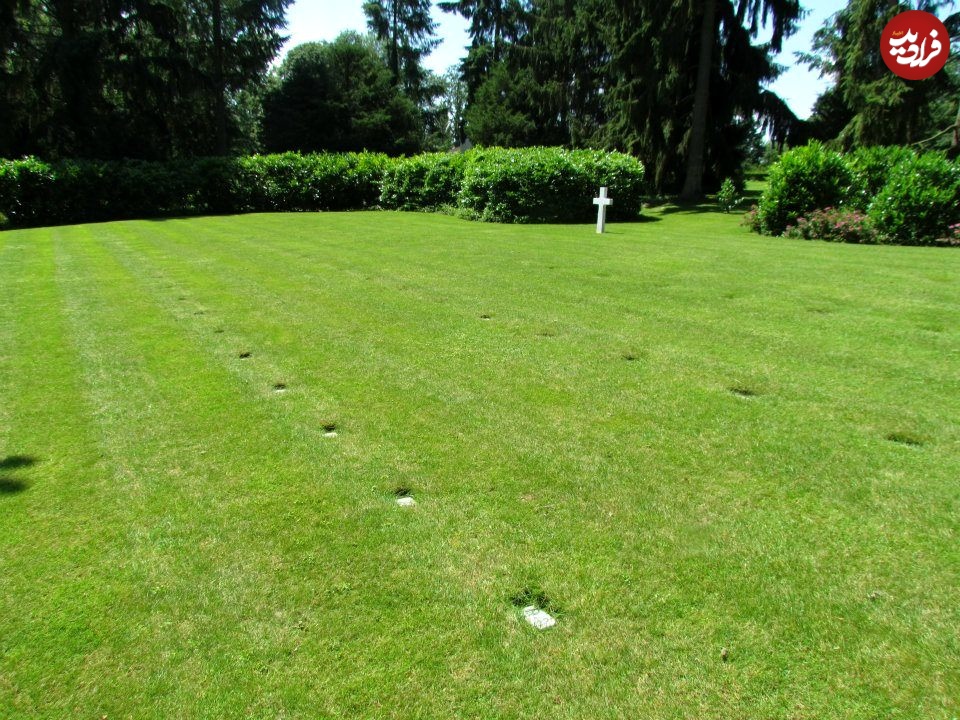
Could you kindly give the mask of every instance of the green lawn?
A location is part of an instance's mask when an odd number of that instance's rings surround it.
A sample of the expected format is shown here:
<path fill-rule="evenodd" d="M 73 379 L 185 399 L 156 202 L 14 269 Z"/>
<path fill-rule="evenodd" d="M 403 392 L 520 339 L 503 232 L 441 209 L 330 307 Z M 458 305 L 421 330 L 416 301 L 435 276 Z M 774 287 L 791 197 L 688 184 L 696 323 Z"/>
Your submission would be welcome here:
<path fill-rule="evenodd" d="M 0 232 L 0 718 L 101 718 L 956 718 L 960 702 L 960 252 L 948 249 L 848 246 L 758 237 L 739 226 L 738 217 L 667 209 L 642 223 L 612 225 L 602 238 L 589 226 L 495 226 L 435 215 L 383 213 L 266 215 L 108 224 Z M 559 619 L 556 628 L 538 632 L 521 621 L 518 605 L 535 598 Z M 394 492 L 410 490 L 418 506 L 399 509 Z"/>

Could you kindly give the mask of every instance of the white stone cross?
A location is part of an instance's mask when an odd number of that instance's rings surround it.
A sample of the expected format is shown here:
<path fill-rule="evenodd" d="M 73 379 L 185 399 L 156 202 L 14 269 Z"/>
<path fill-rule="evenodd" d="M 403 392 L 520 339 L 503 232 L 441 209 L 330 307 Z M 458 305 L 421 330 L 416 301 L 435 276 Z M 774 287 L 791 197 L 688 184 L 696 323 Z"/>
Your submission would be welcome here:
<path fill-rule="evenodd" d="M 598 206 L 598 211 L 596 231 L 598 234 L 604 232 L 605 228 L 606 210 L 607 206 L 611 205 L 613 201 L 607 195 L 607 186 L 601 186 L 600 189 L 599 197 L 593 199 L 593 203 Z"/>

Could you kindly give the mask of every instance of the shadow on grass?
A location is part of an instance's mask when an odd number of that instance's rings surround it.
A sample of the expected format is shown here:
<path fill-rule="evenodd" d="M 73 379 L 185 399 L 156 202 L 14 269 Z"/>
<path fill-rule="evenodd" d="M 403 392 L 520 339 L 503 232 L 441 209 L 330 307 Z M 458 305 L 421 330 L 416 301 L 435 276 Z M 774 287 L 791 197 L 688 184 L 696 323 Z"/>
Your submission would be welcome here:
<path fill-rule="evenodd" d="M 0 495 L 10 495 L 19 493 L 27 489 L 28 485 L 23 481 L 7 477 L 0 477 Z"/>
<path fill-rule="evenodd" d="M 722 212 L 717 204 L 712 202 L 681 202 L 680 201 L 664 204 L 659 211 L 661 215 L 686 214 L 716 214 Z"/>
<path fill-rule="evenodd" d="M 0 461 L 0 470 L 10 470 L 33 466 L 37 461 L 37 459 L 31 456 L 17 455 L 10 455 Z"/>
<path fill-rule="evenodd" d="M 36 464 L 37 459 L 31 456 L 21 455 L 8 455 L 0 461 L 0 471 L 10 471 L 25 468 Z M 6 476 L 0 476 L 0 495 L 10 495 L 22 492 L 29 487 L 28 483 L 12 477 Z"/>
<path fill-rule="evenodd" d="M 645 209 L 656 210 L 660 215 L 683 214 L 701 214 L 720 213 L 724 212 L 716 201 L 715 197 L 711 195 L 697 201 L 682 201 L 675 197 L 663 197 L 649 202 L 645 205 Z M 740 202 L 727 214 L 743 214 L 753 205 L 758 203 L 762 194 L 762 190 L 756 189 L 750 189 L 739 192 Z"/>

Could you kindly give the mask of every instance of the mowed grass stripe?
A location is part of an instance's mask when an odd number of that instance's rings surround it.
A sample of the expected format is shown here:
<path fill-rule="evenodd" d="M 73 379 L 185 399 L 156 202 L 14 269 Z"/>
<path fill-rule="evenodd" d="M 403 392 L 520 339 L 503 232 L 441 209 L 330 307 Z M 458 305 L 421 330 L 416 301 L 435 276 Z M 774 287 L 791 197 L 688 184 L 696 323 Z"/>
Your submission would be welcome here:
<path fill-rule="evenodd" d="M 139 501 L 133 509 L 131 562 L 144 564 L 150 571 L 142 588 L 155 611 L 140 643 L 114 655 L 109 662 L 140 667 L 168 666 L 171 671 L 161 676 L 132 673 L 115 691 L 113 711 L 125 697 L 146 694 L 171 699 L 184 691 L 202 700 L 212 694 L 224 711 L 263 703 L 263 676 L 285 664 L 307 624 L 316 628 L 340 626 L 351 616 L 383 601 L 335 589 L 351 586 L 347 578 L 380 572 L 383 562 L 377 551 L 379 526 L 345 500 L 343 507 L 331 502 L 322 447 L 299 454 L 296 441 L 275 425 L 268 404 L 276 397 L 250 394 L 223 368 L 190 345 L 173 318 L 155 306 L 97 240 L 62 243 L 69 312 L 81 354 L 86 359 L 111 457 L 123 465 L 121 475 L 138 487 Z M 315 653 L 305 668 L 316 682 Z M 276 532 L 278 522 L 300 533 Z M 98 671 L 111 676 L 117 668 L 100 667 Z M 176 709 L 160 705 L 160 714 Z"/>
<path fill-rule="evenodd" d="M 302 290 L 292 295 L 279 270 L 269 268 L 256 278 L 250 265 L 225 264 L 220 276 L 234 293 L 233 298 L 241 307 L 235 317 L 242 324 L 256 309 L 275 307 L 269 331 L 261 323 L 255 331 L 262 337 L 272 337 L 274 327 L 285 329 L 291 338 L 281 350 L 287 363 L 297 363 L 309 376 L 296 379 L 301 397 L 353 389 L 349 404 L 344 402 L 346 444 L 354 431 L 364 434 L 364 444 L 393 445 L 415 433 L 423 433 L 422 423 L 469 423 L 461 433 L 477 433 L 508 444 L 525 437 L 521 427 L 534 423 L 521 417 L 519 428 L 512 417 L 499 420 L 496 410 L 512 403 L 515 393 L 500 387 L 500 380 L 516 385 L 516 377 L 505 376 L 499 357 L 483 354 L 484 347 L 475 348 L 478 376 L 456 377 L 455 370 L 465 362 L 463 344 L 472 342 L 466 334 L 471 328 L 455 327 L 449 335 L 428 343 L 414 328 L 410 330 L 421 348 L 432 344 L 436 348 L 418 363 L 410 361 L 412 348 L 390 341 L 399 330 L 388 318 L 397 311 L 375 298 L 367 304 L 362 298 L 352 306 L 332 306 L 317 315 L 310 295 L 316 291 L 313 283 L 306 283 Z M 417 411 L 422 414 L 426 404 L 441 417 L 397 417 L 394 408 L 402 408 L 401 398 L 412 392 L 418 399 Z M 206 271 L 193 273 L 186 281 L 201 294 L 212 279 Z M 379 427 L 351 428 L 351 416 L 361 406 L 365 421 L 378 422 Z M 490 335 L 491 331 L 474 316 L 470 317 L 473 333 Z M 481 409 L 479 414 L 462 413 L 462 404 Z M 310 367 L 310 361 L 326 366 L 320 375 Z M 279 356 L 277 348 L 269 347 L 259 355 Z M 522 341 L 532 348 L 539 340 L 532 335 Z M 357 288 L 334 294 L 357 296 Z M 579 428 L 568 424 L 563 431 L 576 433 Z M 395 367 L 392 373 L 383 372 L 383 365 Z M 431 442 L 429 433 L 416 444 Z M 372 350 L 377 343 L 384 347 L 379 351 Z M 367 312 L 371 304 L 377 312 Z M 375 411 L 384 409 L 380 418 Z M 412 313 L 412 308 L 398 311 Z M 362 383 L 369 378 L 374 384 Z"/>
<path fill-rule="evenodd" d="M 487 605 L 492 605 L 495 607 L 503 603 L 507 594 L 514 590 L 516 586 L 534 582 L 529 576 L 530 571 L 524 568 L 520 571 L 510 571 L 508 566 L 508 575 L 516 575 L 516 577 L 509 577 L 509 582 L 500 582 L 505 586 L 497 592 L 490 592 L 485 593 L 485 601 Z M 476 567 L 489 567 L 491 563 L 478 564 L 472 561 L 472 558 L 466 562 L 456 563 L 460 568 L 465 568 L 471 573 L 476 575 Z M 519 528 L 520 536 L 518 540 L 523 541 L 523 535 L 534 536 L 536 535 L 535 529 L 530 527 L 532 517 L 527 517 L 526 528 L 521 524 Z M 500 544 L 495 542 L 493 550 L 497 551 L 492 553 L 489 559 L 493 561 L 493 565 L 491 573 L 492 579 L 496 579 L 496 558 L 502 551 Z M 545 551 L 550 551 L 550 546 L 557 546 L 557 539 L 553 537 L 554 533 L 550 532 L 545 540 L 539 541 Z M 448 544 L 441 544 L 440 547 L 444 549 L 443 554 L 449 556 L 451 547 L 455 548 L 463 541 L 458 538 L 452 538 L 452 542 Z M 571 563 L 574 559 L 567 557 L 557 558 L 558 570 Z M 569 549 L 561 547 L 558 549 L 554 548 L 553 553 L 565 556 L 569 554 Z M 519 530 L 514 530 L 510 532 L 504 532 L 505 537 L 504 540 L 509 541 L 511 535 L 516 536 Z M 486 585 L 486 589 L 489 591 L 490 579 L 480 576 L 478 579 Z M 497 609 L 494 615 L 498 620 L 502 621 L 503 610 Z M 496 482 L 497 478 L 488 478 L 487 483 Z M 586 549 L 582 548 L 575 551 L 582 554 Z M 595 562 L 592 572 L 598 571 Z M 470 533 L 471 536 L 478 536 L 478 533 Z M 434 547 L 437 547 L 435 538 L 433 542 Z M 515 563 L 516 559 L 510 558 L 511 562 Z M 528 511 L 528 515 L 532 515 L 532 512 Z M 502 678 L 503 682 L 506 682 L 506 678 Z M 477 583 L 476 578 L 472 582 Z M 577 560 L 583 561 L 582 557 Z M 528 692 L 532 692 L 532 687 Z M 498 571 L 502 573 L 503 569 Z M 519 661 L 524 658 L 518 658 Z M 504 528 L 505 531 L 510 529 Z"/>
<path fill-rule="evenodd" d="M 822 407 L 834 409 L 854 421 L 860 421 L 865 414 L 859 404 L 864 395 L 857 386 L 865 380 L 871 380 L 874 373 L 864 373 L 860 367 L 851 368 L 851 382 L 832 385 L 824 384 L 817 375 L 822 375 L 817 362 L 818 336 L 824 328 L 819 328 L 812 334 L 799 327 L 794 334 L 803 340 L 803 345 L 787 348 L 786 358 L 780 356 L 776 365 L 763 362 L 769 353 L 769 348 L 757 348 L 757 357 L 751 358 L 750 353 L 746 353 L 753 366 L 748 366 L 750 372 L 744 372 L 743 361 L 745 349 L 736 341 L 722 344 L 738 354 L 739 364 L 732 366 L 728 363 L 720 363 L 726 371 L 726 378 L 709 365 L 718 363 L 709 356 L 688 362 L 691 369 L 699 372 L 687 373 L 683 379 L 685 385 L 702 382 L 703 376 L 711 376 L 711 369 L 718 376 L 715 383 L 725 390 L 722 383 L 725 378 L 729 384 L 731 378 L 756 385 L 770 396 L 774 402 L 785 400 L 808 404 L 826 395 L 826 402 L 819 403 Z M 893 386 L 891 395 L 896 395 L 894 404 L 890 407 L 884 406 L 896 420 L 898 424 L 903 423 L 903 416 L 912 414 L 913 407 L 922 406 L 922 403 L 910 402 L 915 388 L 920 388 L 924 394 L 935 394 L 941 392 L 938 377 L 930 378 L 929 368 L 919 372 L 905 373 L 908 378 L 899 377 L 900 383 L 891 383 L 884 377 L 885 384 L 880 382 L 881 387 Z M 581 368 L 588 366 L 590 373 L 579 372 L 565 389 L 582 388 L 592 380 L 599 378 L 601 382 L 609 381 L 604 374 L 596 372 L 596 366 L 609 363 L 610 355 L 597 357 L 595 350 L 597 343 L 592 343 L 591 347 L 583 347 L 583 352 L 572 356 L 558 356 L 553 371 L 558 366 Z M 480 356 L 479 366 L 473 367 L 470 377 L 479 377 L 484 381 L 488 380 L 483 371 L 487 364 L 496 364 L 509 361 L 502 357 Z M 662 363 L 662 358 L 643 356 L 643 365 L 660 373 L 677 372 L 674 368 Z M 719 328 L 715 325 L 710 328 L 696 328 L 694 338 L 715 338 L 718 329 L 723 330 L 725 326 L 721 324 Z M 590 342 L 602 331 L 595 331 L 595 335 L 590 335 L 592 328 L 575 327 L 569 334 L 577 336 L 587 334 Z M 783 368 L 784 358 L 789 362 L 796 362 L 801 368 L 800 377 L 796 378 L 792 367 Z M 880 428 L 870 427 L 864 428 L 869 442 L 874 439 L 875 433 L 883 430 L 882 424 Z M 277 278 L 290 268 L 279 267 L 265 270 Z M 738 322 L 749 325 L 756 321 L 756 316 L 742 315 Z M 467 318 L 473 329 L 465 323 L 460 335 L 466 335 L 476 328 L 471 318 Z M 276 298 L 281 297 L 274 289 L 284 281 L 279 278 L 268 296 L 279 302 Z M 641 381 L 647 380 L 637 368 L 632 368 L 632 377 Z M 302 316 L 311 316 L 309 300 L 301 309 Z M 652 339 L 656 341 L 650 344 L 657 348 L 666 344 L 654 334 Z M 939 374 L 943 369 L 943 363 L 937 362 L 932 369 Z M 899 353 L 890 352 L 887 357 L 896 358 L 898 363 L 902 363 Z M 523 347 L 522 339 L 511 339 L 514 347 Z M 542 347 L 545 343 L 530 343 L 525 349 Z M 244 268 L 237 276 L 247 278 L 249 268 Z M 431 315 L 443 316 L 443 312 L 432 307 Z M 471 358 L 458 355 L 457 360 L 461 364 Z M 764 376 L 781 377 L 771 384 Z M 414 312 L 414 308 L 404 307 L 403 313 Z M 390 323 L 383 323 L 389 326 L 383 332 L 388 333 L 394 325 Z M 548 356 L 547 360 L 540 359 L 541 364 L 555 359 Z M 564 373 L 554 371 L 554 376 L 564 377 Z M 178 252 L 189 252 L 189 248 L 179 248 Z M 952 378 L 948 382 L 956 387 L 956 379 Z M 937 427 L 937 421 L 930 421 L 930 426 Z M 646 341 L 652 338 L 645 331 Z M 409 368 L 411 375 L 418 368 Z M 814 361 L 800 365 L 806 359 Z M 362 306 L 355 309 L 362 312 Z M 523 355 L 522 360 L 527 361 L 527 357 Z M 491 331 L 496 332 L 495 324 Z"/>
<path fill-rule="evenodd" d="M 408 618 L 407 603 L 398 603 L 396 595 L 402 597 L 416 591 L 424 586 L 429 592 L 437 592 L 438 586 L 435 580 L 430 586 L 416 580 L 416 578 L 403 577 L 403 563 L 398 561 L 411 556 L 409 547 L 398 546 L 391 551 L 386 552 L 379 558 L 373 555 L 372 560 L 379 563 L 386 562 L 396 564 L 395 572 L 399 570 L 399 575 L 404 581 L 401 586 L 394 588 L 388 593 L 389 586 L 383 588 L 388 597 L 377 596 L 376 600 L 377 604 L 383 604 L 387 610 L 387 617 L 390 625 L 397 633 L 410 632 L 416 632 L 421 623 L 430 619 L 430 613 L 422 614 L 413 620 L 417 628 L 405 629 L 403 623 L 399 622 L 402 618 Z M 383 643 L 371 643 L 370 648 L 376 659 L 371 661 L 371 665 L 383 664 L 385 656 L 388 660 L 392 654 L 391 642 L 388 636 Z M 428 606 L 428 610 L 431 609 L 435 612 L 439 612 L 448 620 L 456 615 L 451 613 L 449 602 L 432 607 Z M 348 596 L 353 595 L 351 582 L 337 584 L 332 587 L 334 593 L 338 591 Z M 359 698 L 362 698 L 362 693 L 358 693 L 359 688 L 352 688 L 348 687 L 348 697 L 352 697 L 353 702 L 359 702 Z M 361 602 L 353 602 L 352 606 L 355 612 L 369 612 L 361 598 Z M 417 667 L 422 668 L 431 666 L 431 657 L 416 659 Z M 456 592 L 456 587 L 445 584 L 438 588 L 441 593 Z M 358 686 L 369 685 L 369 680 L 362 676 L 356 679 Z M 323 582 L 323 592 L 330 592 L 329 578 L 324 578 L 327 582 Z M 408 662 L 413 661 L 401 656 L 403 663 L 398 670 L 403 670 Z M 382 615 L 378 618 L 375 614 L 377 628 L 384 622 Z M 496 616 L 498 620 L 502 619 L 502 608 L 497 607 Z M 362 574 L 362 567 L 357 564 L 353 568 L 358 574 Z M 402 612 L 403 615 L 393 616 L 391 611 L 396 612 Z M 130 297 L 132 292 L 124 292 L 123 297 Z M 386 583 L 385 579 L 378 577 L 378 583 Z M 458 622 L 453 627 L 458 627 L 464 623 Z M 365 544 L 369 550 L 369 540 Z M 402 634 L 399 639 L 403 643 Z M 378 693 L 383 688 L 377 688 Z M 500 606 L 499 601 L 494 604 Z M 405 686 L 410 685 L 406 681 Z M 386 644 L 387 649 L 383 650 Z M 156 331 L 155 327 L 152 332 Z M 364 533 L 356 533 L 360 535 Z"/>
<path fill-rule="evenodd" d="M 864 442 L 868 444 L 876 444 L 878 439 L 875 435 L 871 435 L 866 438 Z M 832 436 L 836 433 L 831 433 Z M 831 442 L 832 444 L 832 439 Z"/>
<path fill-rule="evenodd" d="M 140 615 L 124 564 L 125 493 L 103 472 L 107 469 L 83 381 L 83 364 L 76 354 L 63 310 L 61 292 L 55 282 L 56 262 L 53 245 L 57 230 L 39 230 L 28 237 L 12 233 L 4 240 L 0 263 L 0 277 L 5 278 L 4 302 L 0 304 L 0 392 L 4 398 L 0 431 L 0 461 L 6 466 L 0 474 L 15 489 L 0 493 L 0 617 L 7 619 L 0 635 L 0 706 L 5 716 L 39 717 L 53 710 L 52 700 L 62 703 L 52 715 L 89 711 L 98 684 L 91 670 L 117 646 L 130 641 Z M 72 690 L 68 699 L 60 695 L 66 687 Z"/>
<path fill-rule="evenodd" d="M 349 526 L 345 525 L 341 528 L 348 536 L 344 541 L 351 545 L 363 545 L 365 553 L 371 552 L 367 559 L 376 565 L 378 584 L 386 584 L 384 591 L 388 597 L 379 594 L 374 597 L 363 596 L 355 597 L 362 584 L 351 592 L 354 587 L 351 583 L 334 584 L 333 591 L 337 592 L 338 587 L 347 599 L 353 597 L 348 604 L 345 599 L 343 607 L 350 608 L 354 612 L 367 612 L 366 607 L 371 603 L 378 607 L 384 606 L 386 615 L 394 633 L 410 632 L 414 630 L 406 628 L 401 620 L 405 619 L 412 620 L 406 609 L 408 605 L 416 605 L 415 601 L 401 602 L 399 598 L 412 594 L 417 595 L 423 592 L 442 595 L 457 594 L 457 584 L 447 582 L 439 583 L 434 579 L 430 582 L 424 582 L 423 578 L 409 577 L 411 570 L 404 566 L 412 564 L 415 575 L 424 572 L 416 558 L 410 555 L 409 546 L 398 544 L 387 549 L 381 554 L 372 551 L 371 540 L 376 537 L 371 528 L 364 528 L 352 534 Z M 379 576 L 382 569 L 382 563 L 395 563 L 394 575 L 401 581 L 399 585 L 391 589 L 389 583 Z M 432 610 L 448 620 L 456 615 L 451 615 L 451 607 L 456 608 L 457 604 L 446 600 L 441 603 L 433 605 Z M 415 661 L 418 667 L 426 667 L 436 663 L 436 656 L 428 653 Z M 136 297 L 137 293 L 134 287 L 119 289 L 116 301 Z M 371 492 L 377 500 L 376 489 L 370 487 L 365 478 L 360 478 L 362 491 Z M 97 282 L 103 283 L 110 281 L 116 282 L 117 278 L 110 273 L 102 273 Z M 362 564 L 352 557 L 351 570 L 362 576 Z M 496 616 L 500 621 L 503 612 L 499 598 L 494 601 Z M 382 663 L 382 657 L 376 654 L 379 646 L 373 642 L 368 650 Z M 348 697 L 356 697 L 360 688 L 349 688 L 343 688 Z M 481 623 L 467 624 L 458 621 L 453 627 L 483 627 Z M 372 616 L 371 621 L 376 620 L 376 627 L 384 622 L 383 613 Z M 357 678 L 358 685 L 362 687 L 369 685 L 369 681 L 362 676 Z M 401 657 L 401 670 L 411 661 L 405 657 Z M 424 648 L 424 652 L 434 652 L 438 649 L 427 644 Z M 149 331 L 152 336 L 157 333 L 157 327 L 150 324 Z M 77 273 L 97 277 L 91 267 L 89 272 Z M 324 581 L 322 592 L 330 592 L 330 587 Z M 467 604 L 465 610 L 469 613 L 475 612 L 474 608 Z M 439 629 L 443 632 L 450 632 L 444 623 Z M 114 307 L 116 302 L 109 300 L 104 305 Z M 121 327 L 122 323 L 109 322 L 111 326 Z M 163 307 L 164 314 L 171 314 L 168 307 Z M 417 623 L 424 619 L 422 612 Z M 448 551 L 443 551 L 443 557 L 449 555 Z M 378 532 L 383 533 L 385 528 L 380 527 Z M 467 564 L 456 563 L 461 568 Z M 91 246 L 85 245 L 85 250 L 89 250 Z M 361 538 L 361 543 L 352 538 Z M 379 693 L 383 688 L 376 688 Z M 369 496 L 366 501 L 369 506 Z M 325 623 L 317 621 L 321 625 Z"/>

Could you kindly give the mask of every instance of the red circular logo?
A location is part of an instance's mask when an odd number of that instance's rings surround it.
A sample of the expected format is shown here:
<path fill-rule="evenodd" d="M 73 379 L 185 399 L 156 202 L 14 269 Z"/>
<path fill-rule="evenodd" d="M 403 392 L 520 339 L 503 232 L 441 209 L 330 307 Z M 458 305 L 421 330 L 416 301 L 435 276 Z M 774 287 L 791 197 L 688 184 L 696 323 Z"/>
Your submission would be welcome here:
<path fill-rule="evenodd" d="M 921 11 L 912 10 L 898 14 L 886 25 L 881 36 L 881 55 L 888 68 L 897 75 L 908 80 L 922 80 L 930 77 L 943 68 L 950 51 L 949 35 L 943 23 L 933 14 Z"/>

